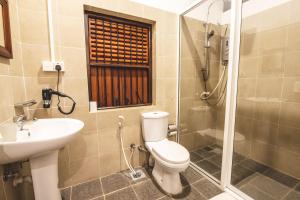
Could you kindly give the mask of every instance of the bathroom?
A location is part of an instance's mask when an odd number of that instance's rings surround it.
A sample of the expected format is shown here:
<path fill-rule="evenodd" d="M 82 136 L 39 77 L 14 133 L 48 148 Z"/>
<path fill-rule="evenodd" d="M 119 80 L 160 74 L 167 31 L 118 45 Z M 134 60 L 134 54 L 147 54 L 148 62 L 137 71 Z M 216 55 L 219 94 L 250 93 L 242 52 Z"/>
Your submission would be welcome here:
<path fill-rule="evenodd" d="M 0 36 L 0 140 L 0 200 L 27 200 L 154 199 L 219 199 L 300 200 L 300 84 L 300 12 L 300 1 L 294 0 L 71 0 L 0 0 L 2 14 Z"/>

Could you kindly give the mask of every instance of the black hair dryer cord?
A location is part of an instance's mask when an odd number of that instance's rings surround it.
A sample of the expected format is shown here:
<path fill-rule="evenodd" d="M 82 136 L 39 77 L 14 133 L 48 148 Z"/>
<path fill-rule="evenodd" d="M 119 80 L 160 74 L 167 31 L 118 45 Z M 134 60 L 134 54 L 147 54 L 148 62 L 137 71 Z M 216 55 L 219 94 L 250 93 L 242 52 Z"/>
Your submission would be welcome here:
<path fill-rule="evenodd" d="M 60 65 L 56 65 L 55 68 L 55 69 L 58 73 L 57 74 L 57 91 L 52 90 L 52 94 L 54 94 L 58 96 L 58 103 L 57 104 L 59 112 L 65 115 L 69 115 L 69 114 L 73 113 L 74 109 L 75 109 L 76 103 L 71 97 L 63 93 L 59 92 L 59 78 L 60 72 L 62 69 Z M 63 111 L 63 110 L 60 105 L 60 99 L 59 97 L 64 97 L 70 99 L 73 103 L 70 111 L 68 112 Z"/>

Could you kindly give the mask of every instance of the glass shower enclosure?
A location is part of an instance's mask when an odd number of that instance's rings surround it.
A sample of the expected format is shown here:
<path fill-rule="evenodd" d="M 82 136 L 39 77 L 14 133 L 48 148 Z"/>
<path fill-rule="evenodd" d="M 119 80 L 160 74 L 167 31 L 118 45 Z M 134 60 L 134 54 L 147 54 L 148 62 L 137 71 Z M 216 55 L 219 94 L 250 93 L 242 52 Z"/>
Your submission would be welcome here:
<path fill-rule="evenodd" d="M 300 73 L 300 11 L 300 1 L 296 0 L 249 0 L 245 1 L 215 0 L 198 0 L 180 15 L 179 20 L 180 48 L 179 55 L 179 91 L 178 118 L 179 134 L 178 141 L 190 151 L 192 167 L 209 178 L 225 190 L 231 191 L 245 199 L 285 199 L 300 199 Z"/>

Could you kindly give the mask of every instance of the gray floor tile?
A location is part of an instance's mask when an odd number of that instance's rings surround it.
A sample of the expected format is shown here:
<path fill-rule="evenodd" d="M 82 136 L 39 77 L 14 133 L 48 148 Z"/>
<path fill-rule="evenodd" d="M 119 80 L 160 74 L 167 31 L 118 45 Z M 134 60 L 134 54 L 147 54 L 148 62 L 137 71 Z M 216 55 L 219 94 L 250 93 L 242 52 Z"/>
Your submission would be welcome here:
<path fill-rule="evenodd" d="M 290 188 L 283 185 L 265 176 L 261 175 L 258 175 L 254 180 L 250 182 L 250 184 L 258 188 L 262 191 L 268 194 L 275 199 L 280 199 L 286 195 L 290 190 Z"/>
<path fill-rule="evenodd" d="M 157 200 L 172 200 L 172 198 L 168 196 L 165 196 L 163 197 Z"/>
<path fill-rule="evenodd" d="M 300 192 L 300 182 L 299 182 L 295 189 L 296 191 Z"/>
<path fill-rule="evenodd" d="M 74 186 L 72 189 L 71 199 L 74 200 L 82 200 L 94 198 L 102 195 L 103 193 L 102 194 L 101 184 L 99 179 L 97 179 L 95 180 Z"/>
<path fill-rule="evenodd" d="M 193 151 L 202 157 L 205 158 L 207 158 L 217 155 L 216 153 L 209 151 L 207 151 L 203 149 L 199 149 L 195 151 Z"/>
<path fill-rule="evenodd" d="M 300 198 L 300 192 L 295 191 L 291 191 L 283 200 L 299 200 Z"/>
<path fill-rule="evenodd" d="M 252 186 L 248 184 L 247 184 L 242 187 L 241 188 L 242 191 L 248 195 L 256 200 L 276 200 L 272 198 L 263 192 L 258 190 L 258 189 L 253 186 Z"/>
<path fill-rule="evenodd" d="M 239 164 L 235 165 L 234 165 L 232 169 L 232 176 L 236 178 L 237 180 L 235 181 L 239 182 L 238 179 L 241 181 L 242 180 L 255 173 L 255 172 L 248 169 L 244 167 L 243 167 Z"/>
<path fill-rule="evenodd" d="M 193 184 L 194 187 L 202 194 L 207 198 L 211 198 L 223 192 L 222 191 L 222 190 L 206 179 L 203 179 Z"/>
<path fill-rule="evenodd" d="M 198 166 L 204 170 L 211 174 L 218 172 L 220 169 L 221 168 L 216 165 L 206 160 L 204 160 L 196 163 L 197 165 Z"/>
<path fill-rule="evenodd" d="M 234 186 L 235 185 L 240 188 L 241 187 L 246 184 L 251 183 L 251 181 L 253 181 L 256 177 L 260 175 L 260 173 L 255 173 L 241 180 L 236 180 L 238 179 L 233 176 L 231 182 Z"/>
<path fill-rule="evenodd" d="M 239 163 L 242 166 L 251 170 L 255 172 L 261 172 L 261 173 L 267 170 L 268 168 L 268 167 L 255 161 L 251 159 L 247 159 Z"/>
<path fill-rule="evenodd" d="M 180 174 L 181 181 L 183 186 L 186 186 L 191 184 L 199 180 L 204 177 L 202 175 L 198 173 L 190 167 L 188 167 L 185 171 Z"/>
<path fill-rule="evenodd" d="M 233 164 L 237 164 L 246 159 L 247 158 L 242 155 L 237 153 L 234 153 L 233 156 Z"/>
<path fill-rule="evenodd" d="M 104 200 L 104 196 L 100 196 L 102 197 L 98 197 L 94 199 L 91 200 Z"/>
<path fill-rule="evenodd" d="M 263 173 L 264 175 L 269 177 L 284 185 L 289 187 L 292 188 L 298 184 L 299 182 L 300 181 L 292 177 L 282 173 L 276 170 L 270 168 L 270 169 L 267 170 Z"/>
<path fill-rule="evenodd" d="M 190 152 L 190 158 L 191 162 L 196 162 L 204 159 L 202 158 L 204 157 L 202 157 L 196 153 L 194 152 Z"/>
<path fill-rule="evenodd" d="M 222 154 L 218 154 L 220 155 L 216 155 L 207 159 L 208 160 L 218 166 L 221 167 L 222 163 Z"/>
<path fill-rule="evenodd" d="M 193 187 L 191 186 L 186 186 L 188 187 L 184 187 L 182 193 L 177 195 L 172 196 L 174 200 L 175 199 L 192 200 L 206 200 L 206 198 L 201 194 Z"/>
<path fill-rule="evenodd" d="M 132 188 L 130 187 L 129 187 L 119 190 L 116 192 L 111 193 L 105 196 L 105 200 L 136 200 L 138 199 L 135 194 Z"/>
<path fill-rule="evenodd" d="M 137 195 L 139 199 L 146 200 L 152 200 L 160 198 L 164 196 L 164 195 L 152 181 L 153 180 L 150 180 L 134 185 L 133 188 Z"/>
<path fill-rule="evenodd" d="M 129 186 L 130 184 L 128 180 L 120 173 L 117 173 L 115 174 L 101 178 L 102 185 L 103 189 L 103 191 L 105 194 L 121 189 Z"/>
<path fill-rule="evenodd" d="M 70 200 L 71 194 L 71 187 L 67 187 L 69 188 L 62 189 L 61 192 L 62 200 Z"/>
<path fill-rule="evenodd" d="M 212 176 L 219 180 L 221 180 L 221 171 L 219 171 L 217 172 L 211 175 L 214 175 Z"/>
<path fill-rule="evenodd" d="M 210 151 L 216 148 L 214 147 L 207 146 L 202 148 L 202 149 L 206 151 Z"/>

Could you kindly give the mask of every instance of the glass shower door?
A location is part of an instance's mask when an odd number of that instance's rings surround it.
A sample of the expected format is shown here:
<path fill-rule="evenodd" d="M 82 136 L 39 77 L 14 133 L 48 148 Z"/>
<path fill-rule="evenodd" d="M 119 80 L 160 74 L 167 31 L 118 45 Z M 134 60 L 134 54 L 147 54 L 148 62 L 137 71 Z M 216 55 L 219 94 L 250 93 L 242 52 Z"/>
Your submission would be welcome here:
<path fill-rule="evenodd" d="M 258 1 L 252 0 L 244 3 L 242 7 L 243 16 L 242 21 L 240 55 L 238 86 L 237 105 L 235 125 L 234 148 L 231 178 L 231 184 L 253 198 L 269 200 L 284 199 L 300 199 L 300 100 L 300 70 L 299 66 L 300 56 L 300 41 L 299 37 L 300 29 L 300 1 L 296 0 L 286 1 Z"/>
<path fill-rule="evenodd" d="M 228 44 L 229 40 L 229 31 L 228 22 L 223 23 L 222 19 L 222 15 L 226 10 L 225 1 L 221 0 L 210 0 L 208 1 L 202 1 L 181 15 L 180 16 L 180 54 L 179 93 L 179 119 L 178 119 L 180 131 L 179 138 L 179 142 L 189 150 L 191 158 L 192 165 L 219 182 L 221 177 L 222 156 L 223 148 L 225 101 L 226 86 L 227 80 L 228 56 L 229 48 Z"/>

